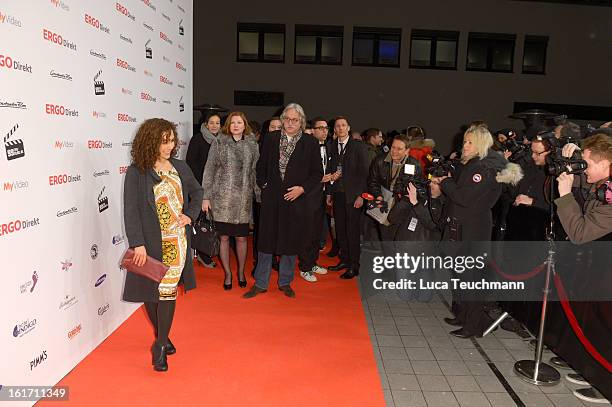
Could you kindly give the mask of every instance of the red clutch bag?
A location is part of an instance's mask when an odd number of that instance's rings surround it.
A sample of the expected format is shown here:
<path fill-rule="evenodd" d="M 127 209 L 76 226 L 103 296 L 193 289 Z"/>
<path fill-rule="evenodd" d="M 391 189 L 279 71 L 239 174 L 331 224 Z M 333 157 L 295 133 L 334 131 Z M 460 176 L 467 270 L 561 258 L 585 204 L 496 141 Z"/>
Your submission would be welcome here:
<path fill-rule="evenodd" d="M 133 261 L 135 252 L 133 248 L 128 248 L 121 261 L 121 266 L 129 272 L 142 276 L 158 283 L 162 280 L 169 268 L 169 267 L 156 259 L 149 256 L 147 256 L 145 264 L 139 268 Z"/>

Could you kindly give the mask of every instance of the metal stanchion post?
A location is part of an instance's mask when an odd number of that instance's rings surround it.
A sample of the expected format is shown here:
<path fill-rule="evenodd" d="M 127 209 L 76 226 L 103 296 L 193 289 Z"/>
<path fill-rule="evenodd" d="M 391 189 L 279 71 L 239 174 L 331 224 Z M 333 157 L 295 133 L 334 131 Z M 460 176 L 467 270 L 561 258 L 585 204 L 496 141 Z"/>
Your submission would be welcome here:
<path fill-rule="evenodd" d="M 549 249 L 547 263 L 547 268 L 545 281 L 541 315 L 539 330 L 537 341 L 537 346 L 535 352 L 535 360 L 521 360 L 515 363 L 514 370 L 521 379 L 529 383 L 536 385 L 556 385 L 560 380 L 560 374 L 554 367 L 542 362 L 543 340 L 546 318 L 546 314 L 551 275 L 555 271 L 554 258 L 554 242 L 549 239 Z"/>

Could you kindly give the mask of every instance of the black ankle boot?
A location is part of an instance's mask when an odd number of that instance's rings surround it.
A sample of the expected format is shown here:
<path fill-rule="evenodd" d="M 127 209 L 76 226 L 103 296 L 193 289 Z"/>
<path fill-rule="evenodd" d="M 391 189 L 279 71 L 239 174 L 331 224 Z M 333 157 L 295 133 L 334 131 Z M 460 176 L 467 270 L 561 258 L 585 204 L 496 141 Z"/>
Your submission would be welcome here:
<path fill-rule="evenodd" d="M 167 356 L 167 346 L 163 346 L 155 342 L 152 347 L 152 361 L 153 367 L 155 371 L 168 371 Z"/>

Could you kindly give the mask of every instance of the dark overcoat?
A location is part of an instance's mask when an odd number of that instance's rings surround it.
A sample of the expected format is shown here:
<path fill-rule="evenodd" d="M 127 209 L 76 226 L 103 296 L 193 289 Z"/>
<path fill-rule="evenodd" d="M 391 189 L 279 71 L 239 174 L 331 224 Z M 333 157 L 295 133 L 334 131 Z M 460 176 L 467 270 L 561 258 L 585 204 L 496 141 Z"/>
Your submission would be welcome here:
<path fill-rule="evenodd" d="M 153 169 L 141 173 L 139 169 L 132 164 L 128 168 L 124 183 L 124 224 L 129 247 L 145 246 L 147 255 L 162 262 L 162 254 L 161 231 L 157 213 L 153 187 L 162 180 Z M 178 173 L 182 184 L 183 200 L 183 213 L 194 221 L 200 213 L 202 201 L 202 188 L 195 178 L 189 166 L 183 161 L 171 158 L 170 161 Z M 135 274 L 127 272 L 123 295 L 123 300 L 131 302 L 159 302 L 158 283 Z M 192 228 L 188 224 L 186 228 L 187 244 L 187 256 L 181 278 L 185 291 L 194 289 L 196 285 L 191 253 L 191 242 Z"/>
<path fill-rule="evenodd" d="M 280 130 L 268 134 L 264 139 L 257 167 L 257 184 L 261 190 L 261 205 L 258 235 L 258 251 L 271 254 L 288 255 L 296 255 L 300 253 L 307 239 L 304 232 L 307 228 L 307 223 L 309 207 L 306 197 L 313 189 L 319 188 L 323 173 L 318 142 L 315 138 L 304 133 L 297 143 L 287 165 L 284 180 L 281 179 L 279 167 L 280 143 Z M 287 189 L 294 186 L 303 186 L 305 192 L 293 202 L 286 201 L 283 196 L 287 193 Z"/>

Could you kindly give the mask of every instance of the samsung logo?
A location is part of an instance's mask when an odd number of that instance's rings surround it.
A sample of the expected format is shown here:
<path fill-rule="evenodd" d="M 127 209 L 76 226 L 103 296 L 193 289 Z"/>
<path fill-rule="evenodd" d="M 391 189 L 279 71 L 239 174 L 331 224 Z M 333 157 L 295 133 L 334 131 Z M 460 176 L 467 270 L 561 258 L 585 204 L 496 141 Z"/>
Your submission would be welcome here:
<path fill-rule="evenodd" d="M 95 283 L 95 287 L 97 287 L 101 285 L 105 280 L 106 278 L 106 274 L 103 274 L 103 275 L 99 277 L 97 281 Z"/>

